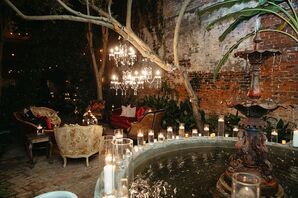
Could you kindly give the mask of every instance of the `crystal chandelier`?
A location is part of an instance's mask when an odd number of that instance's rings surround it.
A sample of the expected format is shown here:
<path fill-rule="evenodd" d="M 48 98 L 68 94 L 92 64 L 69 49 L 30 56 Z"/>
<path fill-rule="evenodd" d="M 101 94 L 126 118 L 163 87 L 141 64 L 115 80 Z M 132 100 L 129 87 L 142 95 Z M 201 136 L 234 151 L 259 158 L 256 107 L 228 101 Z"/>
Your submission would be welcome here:
<path fill-rule="evenodd" d="M 145 82 L 147 84 L 149 84 L 150 89 L 153 85 L 156 89 L 161 87 L 161 73 L 158 69 L 153 76 L 152 70 L 153 69 L 149 70 L 145 68 L 139 74 L 138 70 L 133 72 L 129 70 L 127 71 L 122 71 L 122 78 L 120 79 L 115 75 L 116 74 L 112 75 L 111 85 L 110 89 L 115 89 L 115 94 L 118 95 L 118 90 L 120 90 L 122 95 L 126 95 L 127 94 L 127 90 L 131 88 L 136 96 L 137 94 L 138 89 L 144 89 Z"/>
<path fill-rule="evenodd" d="M 134 65 L 135 62 L 137 58 L 136 53 L 133 47 L 129 47 L 125 44 L 120 43 L 120 45 L 118 46 L 113 47 L 115 48 L 110 49 L 109 56 L 109 60 L 114 60 L 117 67 L 121 66 L 125 67 L 126 66 L 130 67 L 130 66 Z"/>

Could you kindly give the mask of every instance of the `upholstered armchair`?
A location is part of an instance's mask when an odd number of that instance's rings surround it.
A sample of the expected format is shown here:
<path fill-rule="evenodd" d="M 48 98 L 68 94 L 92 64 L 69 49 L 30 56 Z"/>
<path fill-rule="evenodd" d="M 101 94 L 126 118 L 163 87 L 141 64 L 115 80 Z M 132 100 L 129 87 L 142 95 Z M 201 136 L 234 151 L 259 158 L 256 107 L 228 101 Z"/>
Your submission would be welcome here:
<path fill-rule="evenodd" d="M 131 127 L 128 130 L 128 137 L 136 141 L 138 132 L 141 130 L 144 132 L 144 137 L 146 141 L 148 136 L 147 132 L 149 129 L 153 129 L 156 137 L 157 135 L 157 134 L 161 129 L 161 124 L 164 113 L 164 110 L 156 110 L 158 111 L 154 111 L 146 113 L 144 115 L 139 121 L 131 123 Z"/>
<path fill-rule="evenodd" d="M 52 124 L 56 126 L 58 126 L 61 124 L 61 120 L 56 111 L 52 109 L 45 107 L 39 107 L 31 106 L 30 109 L 32 113 L 35 117 L 40 116 L 45 116 L 50 119 Z M 38 125 L 27 118 L 25 116 L 23 112 L 19 111 L 18 112 L 14 112 L 13 114 L 16 120 L 17 120 L 21 130 L 26 133 L 36 133 Z M 46 133 L 51 134 L 53 133 L 53 129 L 48 129 L 45 128 L 42 130 Z"/>
<path fill-rule="evenodd" d="M 89 157 L 97 153 L 101 150 L 102 146 L 103 138 L 102 133 L 103 135 L 103 127 L 99 125 L 95 125 L 81 126 L 77 124 L 75 125 L 66 125 L 62 127 L 56 128 L 55 127 L 54 131 L 56 142 L 60 151 L 60 155 L 61 155 L 64 161 L 63 167 L 66 167 L 67 162 L 67 158 L 86 158 L 86 166 L 89 167 Z"/>

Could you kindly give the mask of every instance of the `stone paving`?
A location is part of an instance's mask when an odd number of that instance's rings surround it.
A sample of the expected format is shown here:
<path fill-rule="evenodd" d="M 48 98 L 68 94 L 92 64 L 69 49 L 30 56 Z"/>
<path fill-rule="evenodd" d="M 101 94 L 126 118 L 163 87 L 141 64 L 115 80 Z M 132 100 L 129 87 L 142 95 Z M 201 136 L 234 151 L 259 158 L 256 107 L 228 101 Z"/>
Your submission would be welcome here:
<path fill-rule="evenodd" d="M 34 160 L 36 160 L 35 168 L 30 168 L 25 150 L 25 148 L 21 145 L 15 145 L 11 144 L 5 149 L 5 153 L 0 157 L 0 197 L 17 198 L 29 198 L 51 191 L 63 190 L 73 192 L 80 198 L 88 198 L 93 197 L 96 182 L 103 166 L 103 157 L 98 155 L 99 154 L 90 157 L 89 162 L 90 162 L 89 167 L 86 167 L 84 158 L 78 159 L 69 159 L 66 167 L 63 169 L 63 161 L 58 152 L 54 147 L 54 153 L 52 157 L 53 162 L 52 164 L 48 163 L 45 152 L 43 154 L 42 150 L 35 152 Z M 3 190 L 8 192 L 3 195 Z"/>

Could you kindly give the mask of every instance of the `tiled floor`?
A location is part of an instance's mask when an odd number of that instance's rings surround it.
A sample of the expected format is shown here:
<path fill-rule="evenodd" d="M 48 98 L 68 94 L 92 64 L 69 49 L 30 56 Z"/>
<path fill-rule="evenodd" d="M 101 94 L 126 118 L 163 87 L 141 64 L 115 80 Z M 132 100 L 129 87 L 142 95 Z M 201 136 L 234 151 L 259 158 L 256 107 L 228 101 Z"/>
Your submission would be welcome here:
<path fill-rule="evenodd" d="M 12 143 L 6 147 L 5 152 L 1 157 L 0 160 L 0 197 L 19 198 L 30 198 L 46 192 L 60 190 L 70 191 L 76 194 L 80 198 L 88 198 L 93 197 L 96 182 L 103 166 L 103 161 L 101 156 L 96 155 L 90 158 L 90 163 L 88 168 L 85 164 L 85 159 L 69 159 L 66 168 L 62 167 L 63 163 L 62 159 L 59 155 L 56 148 L 52 158 L 54 163 L 49 164 L 45 155 L 42 151 L 36 152 L 34 157 L 36 161 L 35 167 L 31 169 L 28 163 L 28 159 L 23 145 Z M 9 191 L 5 196 L 1 194 L 2 189 Z M 106 129 L 106 133 L 111 133 L 110 129 Z"/>

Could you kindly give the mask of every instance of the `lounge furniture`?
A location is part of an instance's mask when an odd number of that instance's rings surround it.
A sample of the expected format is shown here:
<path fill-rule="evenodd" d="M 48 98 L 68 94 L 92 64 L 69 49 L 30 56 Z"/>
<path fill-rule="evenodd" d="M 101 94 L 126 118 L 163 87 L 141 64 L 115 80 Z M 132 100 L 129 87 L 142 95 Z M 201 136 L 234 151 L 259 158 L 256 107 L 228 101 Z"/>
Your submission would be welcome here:
<path fill-rule="evenodd" d="M 131 127 L 128 130 L 128 137 L 136 141 L 138 132 L 141 130 L 144 132 L 144 137 L 146 141 L 148 135 L 147 133 L 149 129 L 153 129 L 155 134 L 155 137 L 157 137 L 157 133 L 161 130 L 162 119 L 164 114 L 164 110 L 159 110 L 155 111 L 152 111 L 144 114 L 144 116 L 138 121 L 131 123 Z"/>
<path fill-rule="evenodd" d="M 103 141 L 103 127 L 99 125 L 95 125 L 81 126 L 76 124 L 74 125 L 63 125 L 65 126 L 55 128 L 54 131 L 56 142 L 60 151 L 60 155 L 61 155 L 64 161 L 63 167 L 66 167 L 67 162 L 67 158 L 86 158 L 86 166 L 89 167 L 89 157 L 99 152 L 101 149 Z"/>
<path fill-rule="evenodd" d="M 51 123 L 56 126 L 58 126 L 61 124 L 61 120 L 57 114 L 58 113 L 54 110 L 46 107 L 37 107 L 32 106 L 30 109 L 32 113 L 35 117 L 40 116 L 44 116 L 50 119 Z M 19 111 L 13 113 L 15 118 L 17 120 L 21 130 L 25 133 L 36 133 L 38 125 L 39 124 L 35 123 L 31 120 L 26 117 L 23 112 Z M 53 133 L 53 128 L 49 129 L 45 128 L 43 129 L 44 133 Z"/>

